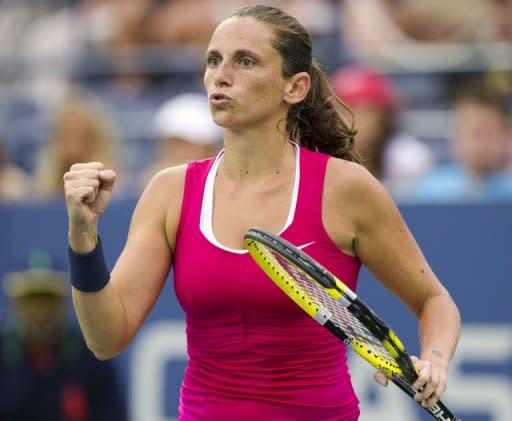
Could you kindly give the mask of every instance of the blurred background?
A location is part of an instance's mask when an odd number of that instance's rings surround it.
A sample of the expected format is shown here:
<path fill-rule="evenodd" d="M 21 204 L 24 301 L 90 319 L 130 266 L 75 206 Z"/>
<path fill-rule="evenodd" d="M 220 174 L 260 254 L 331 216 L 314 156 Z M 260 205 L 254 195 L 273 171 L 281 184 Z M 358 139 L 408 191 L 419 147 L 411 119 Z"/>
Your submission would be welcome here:
<path fill-rule="evenodd" d="M 61 177 L 73 162 L 101 160 L 120 174 L 112 205 L 101 222 L 106 254 L 111 267 L 123 246 L 133 205 L 150 176 L 163 167 L 213 155 L 221 146 L 222 132 L 212 123 L 205 102 L 202 78 L 206 45 L 215 26 L 233 10 L 244 5 L 260 3 L 278 6 L 297 17 L 312 32 L 317 60 L 330 77 L 335 93 L 354 110 L 357 146 L 371 172 L 380 179 L 394 197 L 433 268 L 458 302 L 464 320 L 461 344 L 454 361 L 445 401 L 466 421 L 504 421 L 512 419 L 512 317 L 508 300 L 512 289 L 512 0 L 277 0 L 273 1 L 209 0 L 0 0 L 0 277 L 11 282 L 13 272 L 21 285 L 33 279 L 34 253 L 48 254 L 46 279 L 66 271 L 66 219 Z M 27 403 L 57 377 L 55 407 L 62 412 L 62 420 L 152 420 L 174 420 L 185 356 L 183 316 L 172 294 L 172 274 L 157 304 L 131 347 L 113 362 L 121 402 L 116 415 L 101 418 L 82 408 L 94 407 L 94 398 L 83 384 L 76 390 L 76 375 L 59 368 L 65 366 L 62 354 L 48 358 L 49 346 L 22 345 L 34 356 L 23 370 L 4 357 L 0 374 L 0 420 L 25 420 L 14 414 L 15 401 Z M 427 420 L 420 411 L 394 391 L 375 387 L 368 368 L 353 360 L 352 374 L 360 395 L 364 421 L 388 419 Z M 417 353 L 416 326 L 406 311 L 363 270 L 359 292 Z M 19 303 L 5 287 L 0 297 L 1 330 L 9 333 L 20 318 Z M 0 345 L 12 350 L 12 335 L 5 333 Z M 59 314 L 72 324 L 76 321 L 69 309 Z M 54 292 L 38 289 L 36 295 L 55 296 Z M 19 381 L 29 372 L 39 380 Z"/>

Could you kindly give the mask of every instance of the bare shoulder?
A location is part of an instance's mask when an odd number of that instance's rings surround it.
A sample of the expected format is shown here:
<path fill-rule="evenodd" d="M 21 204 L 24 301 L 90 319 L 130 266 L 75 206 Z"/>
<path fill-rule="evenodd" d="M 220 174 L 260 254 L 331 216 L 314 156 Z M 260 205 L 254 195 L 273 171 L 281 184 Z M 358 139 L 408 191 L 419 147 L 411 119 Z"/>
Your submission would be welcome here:
<path fill-rule="evenodd" d="M 324 186 L 323 209 L 323 217 L 324 225 L 333 240 L 338 244 L 341 249 L 350 254 L 358 254 L 354 247 L 361 232 L 371 227 L 378 221 L 384 220 L 396 212 L 394 203 L 380 182 L 362 165 L 337 158 L 331 158 L 328 163 Z"/>
<path fill-rule="evenodd" d="M 138 202 L 138 207 L 147 206 L 153 209 L 153 211 L 158 211 L 167 208 L 166 204 L 175 203 L 177 199 L 180 199 L 183 193 L 186 170 L 186 165 L 168 168 L 157 173 L 152 177 L 146 186 Z"/>
<path fill-rule="evenodd" d="M 167 197 L 182 193 L 183 189 L 187 166 L 188 165 L 179 165 L 181 166 L 170 167 L 155 174 L 148 183 L 144 191 L 143 195 L 148 192 L 158 197 Z"/>
<path fill-rule="evenodd" d="M 337 158 L 331 158 L 328 163 L 326 175 L 326 187 L 341 195 L 349 194 L 352 197 L 363 197 L 367 194 L 373 191 L 382 189 L 381 183 L 366 169 L 363 165 Z"/>
<path fill-rule="evenodd" d="M 357 163 L 351 162 L 341 159 L 331 158 L 328 164 L 325 182 L 325 192 L 335 204 L 342 207 L 344 213 L 350 214 L 352 213 L 357 216 L 364 212 L 371 211 L 373 205 L 380 203 L 385 206 L 393 203 L 388 193 L 379 181 L 363 166 Z"/>

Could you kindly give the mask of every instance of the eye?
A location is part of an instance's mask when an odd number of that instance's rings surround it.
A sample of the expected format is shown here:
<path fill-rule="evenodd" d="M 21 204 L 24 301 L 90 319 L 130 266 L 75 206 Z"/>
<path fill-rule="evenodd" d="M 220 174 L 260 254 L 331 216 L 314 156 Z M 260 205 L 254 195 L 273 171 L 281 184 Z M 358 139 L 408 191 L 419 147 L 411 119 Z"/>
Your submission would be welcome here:
<path fill-rule="evenodd" d="M 220 61 L 220 57 L 216 56 L 209 56 L 206 61 L 207 65 L 210 67 L 215 67 L 219 65 L 221 60 Z"/>
<path fill-rule="evenodd" d="M 256 63 L 251 58 L 247 57 L 243 57 L 240 61 L 241 66 L 244 67 L 250 67 L 254 65 Z"/>

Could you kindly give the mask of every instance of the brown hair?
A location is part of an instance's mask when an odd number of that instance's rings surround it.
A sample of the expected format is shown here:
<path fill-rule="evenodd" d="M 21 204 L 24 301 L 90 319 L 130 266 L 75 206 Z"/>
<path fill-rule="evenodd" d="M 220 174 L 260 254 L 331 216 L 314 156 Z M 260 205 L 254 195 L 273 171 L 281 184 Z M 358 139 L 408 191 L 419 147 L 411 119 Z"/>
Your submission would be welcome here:
<path fill-rule="evenodd" d="M 286 132 L 288 137 L 311 150 L 323 152 L 332 156 L 355 162 L 362 162 L 354 147 L 355 132 L 352 111 L 337 97 L 333 91 L 328 78 L 324 72 L 313 58 L 311 34 L 293 17 L 279 9 L 262 5 L 240 8 L 229 17 L 251 17 L 272 26 L 276 35 L 272 45 L 284 61 L 282 72 L 284 78 L 289 78 L 300 72 L 307 72 L 311 78 L 311 88 L 305 100 L 300 103 L 292 105 L 288 112 L 286 120 Z M 345 120 L 346 116 L 350 117 L 350 127 Z"/>
<path fill-rule="evenodd" d="M 55 198 L 62 195 L 62 178 L 64 174 L 74 162 L 67 162 L 58 152 L 58 142 L 61 140 L 58 127 L 69 119 L 78 119 L 86 126 L 89 132 L 89 141 L 91 145 L 89 156 L 83 158 L 83 162 L 92 161 L 101 161 L 108 168 L 119 169 L 116 156 L 118 151 L 118 140 L 106 113 L 98 103 L 79 94 L 73 93 L 60 103 L 53 117 L 53 127 L 48 138 L 41 149 L 36 168 L 37 187 L 42 198 Z"/>
<path fill-rule="evenodd" d="M 455 92 L 453 103 L 457 105 L 465 103 L 478 104 L 495 110 L 507 119 L 509 112 L 509 106 L 506 93 L 499 90 L 495 89 L 483 80 L 479 79 L 474 79 L 468 80 L 461 84 Z"/>

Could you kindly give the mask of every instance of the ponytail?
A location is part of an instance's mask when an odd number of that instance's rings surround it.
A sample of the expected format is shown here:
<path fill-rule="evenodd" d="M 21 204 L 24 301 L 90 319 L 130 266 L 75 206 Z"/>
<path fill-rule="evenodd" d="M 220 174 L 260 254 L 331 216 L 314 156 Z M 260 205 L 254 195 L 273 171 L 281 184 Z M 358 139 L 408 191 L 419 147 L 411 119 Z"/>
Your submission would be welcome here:
<path fill-rule="evenodd" d="M 361 159 L 354 146 L 354 139 L 356 132 L 354 128 L 353 113 L 334 93 L 327 77 L 317 63 L 313 61 L 310 72 L 311 86 L 309 93 L 303 102 L 293 105 L 288 112 L 286 130 L 288 137 L 305 147 L 311 150 L 323 152 L 332 156 L 355 162 L 361 163 Z M 350 126 L 345 122 L 350 120 Z"/>

